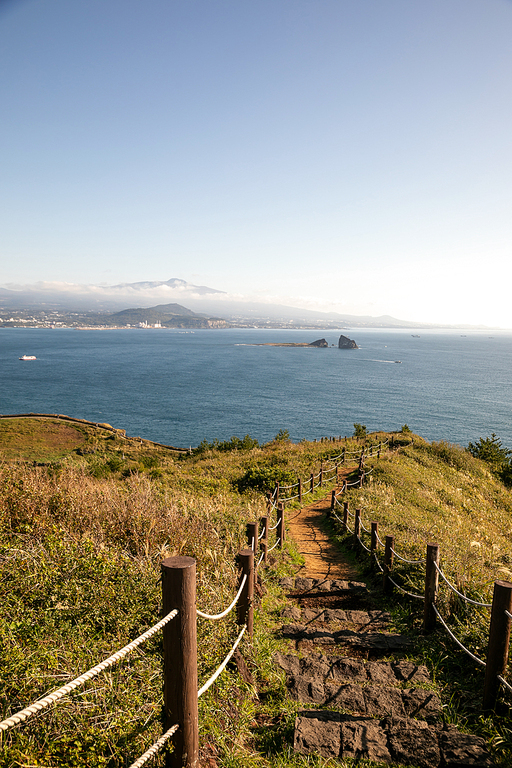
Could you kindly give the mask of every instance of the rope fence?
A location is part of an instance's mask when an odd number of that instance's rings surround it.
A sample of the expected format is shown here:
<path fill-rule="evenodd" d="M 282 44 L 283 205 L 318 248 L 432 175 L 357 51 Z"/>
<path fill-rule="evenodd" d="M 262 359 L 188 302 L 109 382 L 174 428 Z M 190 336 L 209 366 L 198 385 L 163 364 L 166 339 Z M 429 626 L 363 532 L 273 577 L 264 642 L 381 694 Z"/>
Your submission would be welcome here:
<path fill-rule="evenodd" d="M 350 511 L 348 501 L 343 501 L 343 520 L 335 510 L 342 506 L 333 496 L 330 514 L 342 527 L 344 532 L 351 535 L 355 546 L 368 554 L 372 563 L 382 575 L 383 592 L 389 592 L 394 588 L 404 595 L 415 600 L 421 600 L 423 604 L 423 628 L 426 633 L 432 631 L 438 622 L 457 646 L 477 664 L 486 669 L 483 690 L 483 710 L 493 709 L 496 703 L 500 687 L 512 692 L 512 687 L 504 677 L 508 662 L 510 636 L 512 624 L 512 583 L 500 581 L 494 581 L 494 593 L 492 603 L 472 599 L 456 588 L 439 565 L 440 556 L 438 544 L 428 544 L 426 558 L 408 558 L 396 551 L 394 536 L 386 535 L 384 542 L 379 535 L 377 522 L 372 520 L 370 531 L 363 523 L 360 509 L 356 509 L 354 513 Z M 437 606 L 440 578 L 445 587 L 466 603 L 481 609 L 491 609 L 487 655 L 487 661 L 483 661 L 459 640 L 440 613 Z M 422 595 L 407 589 L 396 580 L 394 569 L 394 557 L 403 564 L 422 568 L 425 587 Z M 370 535 L 372 541 L 369 548 L 362 539 L 361 530 Z M 379 545 L 384 548 L 384 560 L 382 564 L 379 560 L 378 551 Z"/>

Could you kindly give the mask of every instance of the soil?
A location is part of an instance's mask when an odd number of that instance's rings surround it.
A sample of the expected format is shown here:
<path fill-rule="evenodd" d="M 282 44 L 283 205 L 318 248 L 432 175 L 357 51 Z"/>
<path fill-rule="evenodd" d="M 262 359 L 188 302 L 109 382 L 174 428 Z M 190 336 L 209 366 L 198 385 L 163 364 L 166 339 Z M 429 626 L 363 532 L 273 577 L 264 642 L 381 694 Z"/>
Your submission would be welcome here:
<path fill-rule="evenodd" d="M 360 574 L 356 567 L 349 561 L 332 541 L 324 530 L 323 523 L 331 504 L 331 492 L 324 498 L 316 501 L 298 511 L 294 510 L 288 513 L 287 520 L 290 536 L 295 542 L 300 552 L 304 556 L 305 563 L 296 575 L 305 577 L 350 580 L 359 580 Z"/>

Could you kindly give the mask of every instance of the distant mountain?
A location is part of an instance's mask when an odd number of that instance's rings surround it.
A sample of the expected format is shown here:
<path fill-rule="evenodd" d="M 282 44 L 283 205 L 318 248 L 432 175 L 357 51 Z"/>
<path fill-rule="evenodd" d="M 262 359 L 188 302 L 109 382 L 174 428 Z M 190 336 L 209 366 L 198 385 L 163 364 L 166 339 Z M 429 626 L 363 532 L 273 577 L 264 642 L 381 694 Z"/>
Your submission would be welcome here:
<path fill-rule="evenodd" d="M 208 318 L 176 303 L 172 303 L 148 308 L 139 308 L 127 309 L 108 315 L 103 315 L 103 322 L 110 325 L 121 326 L 129 325 L 134 326 L 144 323 L 150 325 L 154 325 L 158 323 L 163 327 L 176 328 L 198 328 L 223 327 L 227 325 L 226 321 L 219 318 Z"/>
<path fill-rule="evenodd" d="M 0 311 L 78 313 L 82 315 L 96 313 L 95 324 L 106 321 L 105 314 L 127 310 L 134 312 L 134 306 L 140 310 L 149 309 L 174 318 L 181 312 L 181 317 L 222 317 L 232 325 L 265 327 L 344 328 L 348 327 L 399 328 L 468 328 L 472 326 L 446 326 L 402 320 L 386 315 L 377 317 L 352 315 L 304 309 L 286 305 L 250 301 L 207 286 L 198 286 L 177 278 L 164 281 L 147 281 L 117 284 L 113 286 L 42 282 L 31 285 L 9 285 L 0 287 Z M 173 306 L 182 308 L 178 310 L 168 309 Z"/>

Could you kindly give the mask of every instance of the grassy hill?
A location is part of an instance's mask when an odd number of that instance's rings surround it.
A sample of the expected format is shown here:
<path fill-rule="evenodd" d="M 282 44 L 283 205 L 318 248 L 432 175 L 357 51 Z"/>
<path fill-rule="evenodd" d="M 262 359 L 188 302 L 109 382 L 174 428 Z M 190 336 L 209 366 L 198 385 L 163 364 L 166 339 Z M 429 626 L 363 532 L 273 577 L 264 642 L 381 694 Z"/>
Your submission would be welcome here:
<path fill-rule="evenodd" d="M 168 554 L 191 555 L 197 559 L 199 608 L 214 612 L 226 606 L 236 590 L 236 554 L 245 543 L 245 523 L 265 513 L 264 492 L 277 478 L 284 486 L 306 477 L 344 446 L 350 451 L 387 437 L 384 432 L 357 440 L 290 443 L 285 432 L 263 447 L 249 437 L 202 445 L 190 454 L 126 436 L 123 430 L 54 418 L 0 418 L 0 575 L 4 587 L 0 617 L 0 705 L 3 718 L 96 664 L 156 622 L 160 604 L 159 563 Z M 374 468 L 365 486 L 347 491 L 350 509 L 361 508 L 364 522 L 378 521 L 380 536 L 394 534 L 396 550 L 411 559 L 423 556 L 426 543 L 435 540 L 441 547 L 442 568 L 462 592 L 488 600 L 494 578 L 512 579 L 512 494 L 483 463 L 455 445 L 428 442 L 408 433 L 395 433 L 395 450 L 368 461 Z M 108 673 L 101 675 L 52 709 L 1 736 L 0 766 L 129 766 L 161 733 L 161 651 L 158 636 Z M 254 682 L 242 683 L 236 671 L 227 670 L 200 702 L 202 764 L 210 766 L 293 768 L 324 765 L 321 759 L 297 757 L 290 752 L 289 740 L 297 705 L 287 700 L 282 674 L 275 669 L 270 658 L 282 641 L 272 634 L 283 600 L 277 577 L 295 572 L 299 559 L 291 542 L 281 556 L 276 549 L 270 557 L 271 567 L 262 573 L 262 587 L 253 648 L 242 649 Z M 414 636 L 413 656 L 428 663 L 442 692 L 446 721 L 493 739 L 502 765 L 510 765 L 511 725 L 506 707 L 484 716 L 479 708 L 482 674 L 441 629 L 426 637 L 421 634 L 421 611 L 413 601 L 392 595 L 386 602 L 398 626 Z M 474 652 L 485 657 L 486 616 L 441 589 L 440 608 L 459 636 Z M 229 648 L 236 632 L 232 617 L 225 622 L 199 622 L 199 681 L 208 678 Z M 396 578 L 414 592 L 423 590 L 413 565 L 398 565 Z M 335 519 L 325 523 L 342 548 L 351 542 Z M 366 555 L 356 555 L 364 578 L 374 579 Z"/>

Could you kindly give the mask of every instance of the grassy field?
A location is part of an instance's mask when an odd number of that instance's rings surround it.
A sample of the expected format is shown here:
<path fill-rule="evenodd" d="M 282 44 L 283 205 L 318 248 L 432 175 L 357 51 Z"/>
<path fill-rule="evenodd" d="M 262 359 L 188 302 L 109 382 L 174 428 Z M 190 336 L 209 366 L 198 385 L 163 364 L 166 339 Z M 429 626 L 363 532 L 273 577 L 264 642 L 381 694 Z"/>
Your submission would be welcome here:
<path fill-rule="evenodd" d="M 191 454 L 180 454 L 113 430 L 49 419 L 1 419 L 0 428 L 0 574 L 4 587 L 0 617 L 0 714 L 5 717 L 75 677 L 131 640 L 158 620 L 160 604 L 159 564 L 166 555 L 183 554 L 197 558 L 199 608 L 214 613 L 227 605 L 236 589 L 236 553 L 245 545 L 245 523 L 265 513 L 264 492 L 277 478 L 284 484 L 306 477 L 342 448 L 360 449 L 365 440 L 290 443 L 285 433 L 264 447 L 247 437 L 200 447 Z M 361 508 L 365 524 L 377 519 L 381 536 L 395 534 L 397 551 L 412 559 L 423 556 L 427 541 L 439 542 L 443 569 L 462 592 L 488 600 L 494 578 L 512 579 L 512 494 L 482 463 L 458 447 L 397 433 L 395 451 L 369 461 L 375 467 L 365 487 L 347 491 L 350 509 Z M 111 670 L 70 695 L 58 705 L 1 736 L 1 767 L 128 766 L 161 734 L 161 640 L 158 636 Z M 295 572 L 300 559 L 290 542 L 283 554 L 271 553 L 271 566 L 264 572 L 253 647 L 242 646 L 254 682 L 243 683 L 235 670 L 227 670 L 200 702 L 201 758 L 203 766 L 290 768 L 327 765 L 323 759 L 296 757 L 289 746 L 297 704 L 287 699 L 282 674 L 272 665 L 272 653 L 287 644 L 275 634 L 283 599 L 278 577 Z M 479 706 L 482 674 L 440 629 L 425 638 L 420 631 L 421 611 L 415 601 L 394 595 L 387 600 L 397 626 L 414 636 L 414 657 L 429 663 L 442 694 L 446 719 L 493 742 L 502 765 L 510 764 L 510 719 L 504 703 L 491 715 L 483 715 Z M 484 657 L 488 616 L 479 609 L 472 610 L 443 588 L 439 607 L 458 635 L 477 654 Z M 221 622 L 198 622 L 200 683 L 216 669 L 237 634 L 233 617 Z M 333 537 L 359 564 L 363 577 L 379 582 L 366 557 L 349 549 L 350 539 L 336 520 L 326 523 Z M 410 590 L 422 592 L 421 578 L 414 566 L 397 566 L 396 578 Z M 368 438 L 373 443 L 387 436 L 381 432 Z M 160 757 L 148 765 L 163 765 Z"/>

